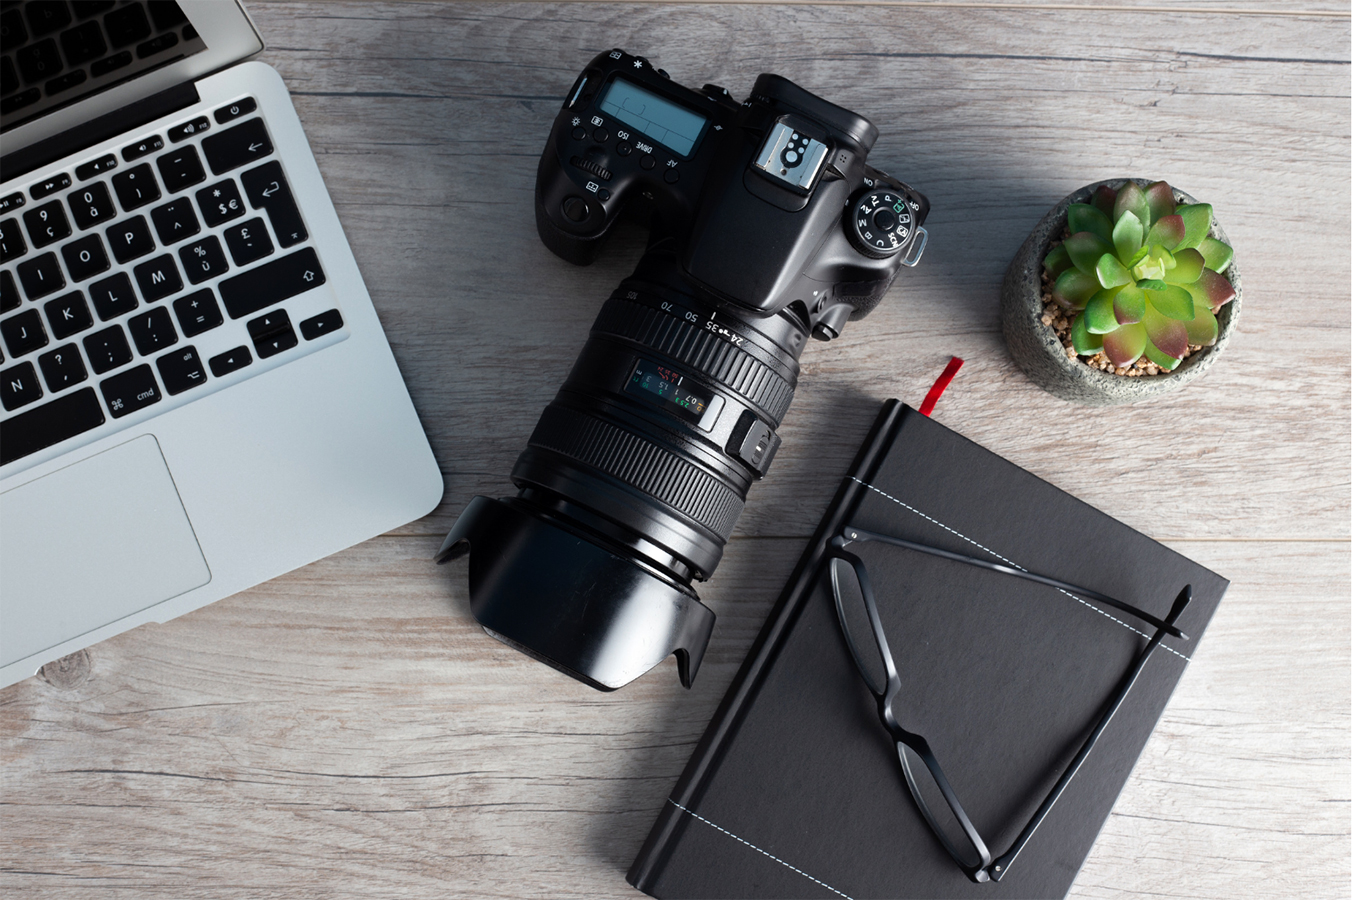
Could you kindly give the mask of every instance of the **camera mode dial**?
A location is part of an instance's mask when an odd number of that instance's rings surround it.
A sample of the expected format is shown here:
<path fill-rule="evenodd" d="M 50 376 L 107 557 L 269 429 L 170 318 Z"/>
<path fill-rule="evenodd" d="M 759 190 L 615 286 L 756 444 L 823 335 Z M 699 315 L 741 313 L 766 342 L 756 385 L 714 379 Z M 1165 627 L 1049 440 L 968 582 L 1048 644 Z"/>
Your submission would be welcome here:
<path fill-rule="evenodd" d="M 875 189 L 861 196 L 854 204 L 850 215 L 846 217 L 845 224 L 847 235 L 853 245 L 865 255 L 877 259 L 887 258 L 900 251 L 914 230 L 914 212 L 903 193 L 890 189 Z"/>

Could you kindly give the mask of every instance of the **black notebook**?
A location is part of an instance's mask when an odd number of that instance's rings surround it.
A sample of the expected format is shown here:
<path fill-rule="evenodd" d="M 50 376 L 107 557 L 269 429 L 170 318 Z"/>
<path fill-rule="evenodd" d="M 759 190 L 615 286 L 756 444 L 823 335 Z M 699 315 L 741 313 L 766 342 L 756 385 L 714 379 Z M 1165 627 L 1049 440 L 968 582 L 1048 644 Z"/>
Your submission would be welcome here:
<path fill-rule="evenodd" d="M 629 872 L 630 883 L 658 898 L 1057 898 L 1066 895 L 1228 586 L 1226 580 L 896 401 L 888 401 Z M 1164 619 L 1182 586 L 1192 584 L 1193 600 L 1177 623 L 1190 639 L 1165 638 L 1088 758 L 999 884 L 969 882 L 927 827 L 906 787 L 893 744 L 853 663 L 839 626 L 823 557 L 827 541 L 847 524 L 970 556 L 1001 561 L 1110 595 Z M 1049 587 L 896 547 L 872 543 L 850 545 L 868 566 L 882 621 L 905 688 L 896 709 L 904 728 L 926 736 L 960 800 L 994 854 L 1004 853 L 1085 740 L 1154 628 L 1129 616 Z"/>

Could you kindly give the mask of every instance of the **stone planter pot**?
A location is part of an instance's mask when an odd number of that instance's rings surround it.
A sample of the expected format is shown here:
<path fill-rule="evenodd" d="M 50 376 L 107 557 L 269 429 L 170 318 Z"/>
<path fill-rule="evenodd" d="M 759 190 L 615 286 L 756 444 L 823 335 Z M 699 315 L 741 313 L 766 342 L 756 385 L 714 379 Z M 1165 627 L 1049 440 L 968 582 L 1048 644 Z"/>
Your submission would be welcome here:
<path fill-rule="evenodd" d="M 1060 240 L 1066 225 L 1068 207 L 1074 203 L 1089 203 L 1094 191 L 1103 184 L 1116 189 L 1127 181 L 1120 178 L 1091 184 L 1070 194 L 1041 220 L 1012 260 L 1004 278 L 1001 299 L 1002 327 L 1007 346 L 1016 363 L 1033 382 L 1059 398 L 1089 406 L 1109 406 L 1139 401 L 1179 389 L 1198 377 L 1214 364 L 1232 336 L 1241 305 L 1241 282 L 1234 259 L 1223 275 L 1235 288 L 1236 296 L 1217 313 L 1218 335 L 1215 345 L 1190 354 L 1173 372 L 1132 377 L 1100 371 L 1069 357 L 1053 329 L 1042 323 L 1042 263 L 1053 241 Z M 1210 234 L 1228 244 L 1232 244 L 1214 218 Z M 1175 202 L 1182 204 L 1199 202 L 1186 193 L 1174 189 Z M 1132 179 L 1144 188 L 1151 182 L 1141 179 Z"/>

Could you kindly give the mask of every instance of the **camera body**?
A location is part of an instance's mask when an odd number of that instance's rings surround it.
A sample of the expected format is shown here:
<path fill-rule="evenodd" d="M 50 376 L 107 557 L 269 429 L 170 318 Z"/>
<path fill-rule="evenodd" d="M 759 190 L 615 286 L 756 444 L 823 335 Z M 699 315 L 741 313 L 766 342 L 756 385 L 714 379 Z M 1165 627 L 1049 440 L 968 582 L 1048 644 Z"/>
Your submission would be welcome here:
<path fill-rule="evenodd" d="M 512 473 L 517 497 L 472 499 L 448 535 L 437 557 L 440 563 L 470 552 L 471 610 L 488 634 L 601 690 L 616 689 L 675 653 L 682 684 L 691 685 L 715 621 L 691 585 L 712 575 L 753 483 L 765 475 L 780 443 L 776 430 L 790 406 L 807 337 L 830 340 L 880 302 L 902 265 L 915 265 L 925 247 L 928 203 L 920 193 L 866 163 L 879 131 L 867 119 L 817 97 L 782 77 L 763 73 L 741 105 L 715 84 L 690 91 L 641 58 L 614 49 L 593 59 L 572 86 L 555 121 L 537 171 L 535 214 L 541 241 L 561 258 L 584 266 L 595 259 L 618 221 L 634 218 L 649 225 L 649 244 L 635 271 L 606 301 L 569 377 L 542 416 Z"/>

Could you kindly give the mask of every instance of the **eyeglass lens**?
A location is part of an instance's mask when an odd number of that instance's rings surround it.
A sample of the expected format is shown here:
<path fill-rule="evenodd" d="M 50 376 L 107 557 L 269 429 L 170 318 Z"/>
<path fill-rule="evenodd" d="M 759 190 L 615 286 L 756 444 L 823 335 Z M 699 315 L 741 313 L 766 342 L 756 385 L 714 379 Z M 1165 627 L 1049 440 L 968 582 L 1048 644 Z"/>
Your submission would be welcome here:
<path fill-rule="evenodd" d="M 984 859 L 975 847 L 944 797 L 932 773 L 918 753 L 898 742 L 897 747 L 908 787 L 921 812 L 950 854 L 963 866 L 974 867 L 985 865 L 990 859 Z"/>
<path fill-rule="evenodd" d="M 872 628 L 860 583 L 855 568 L 846 560 L 833 557 L 830 569 L 834 598 L 838 606 L 838 614 L 852 655 L 859 671 L 866 683 L 876 695 L 884 694 L 887 682 L 886 668 Z"/>

